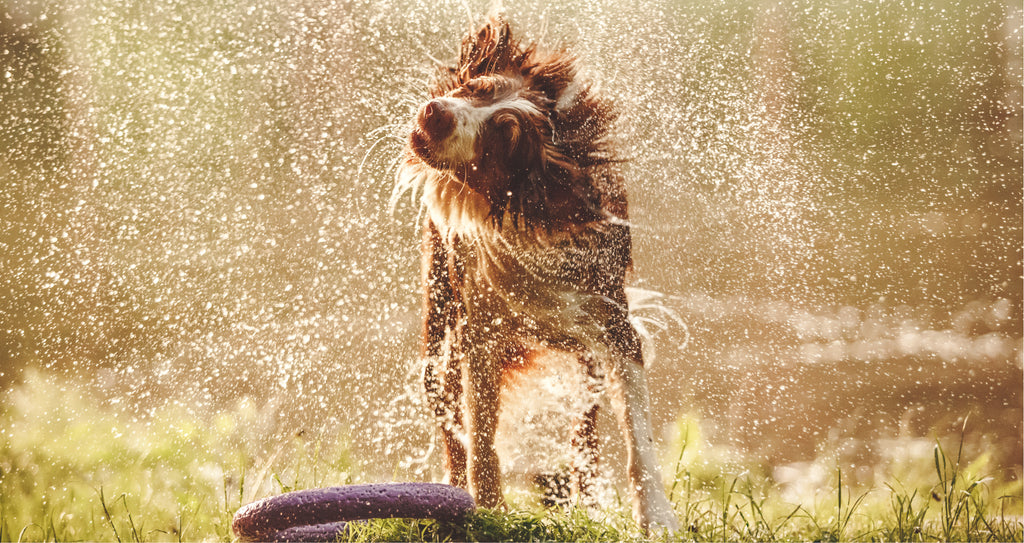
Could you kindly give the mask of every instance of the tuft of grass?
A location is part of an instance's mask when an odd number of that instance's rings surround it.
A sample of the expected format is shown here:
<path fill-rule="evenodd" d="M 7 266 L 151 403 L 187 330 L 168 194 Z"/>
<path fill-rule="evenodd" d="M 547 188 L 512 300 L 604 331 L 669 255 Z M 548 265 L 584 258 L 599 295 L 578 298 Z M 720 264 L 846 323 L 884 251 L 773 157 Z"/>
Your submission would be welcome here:
<path fill-rule="evenodd" d="M 962 432 L 955 459 L 949 457 L 938 441 L 933 449 L 933 460 L 938 481 L 931 491 L 931 498 L 939 504 L 937 527 L 929 536 L 944 541 L 1021 541 L 1021 518 L 1019 513 L 1009 520 L 1005 513 L 1005 504 L 1012 500 L 1019 503 L 1020 497 L 1017 492 L 999 494 L 997 499 L 1000 503 L 999 514 L 993 516 L 992 489 L 990 483 L 994 482 L 993 478 L 979 476 L 979 464 L 984 465 L 984 456 L 967 467 L 962 466 L 964 441 Z M 1015 486 L 1018 491 L 1020 487 L 1019 480 Z M 923 517 L 926 510 L 918 514 Z"/>
<path fill-rule="evenodd" d="M 884 539 L 891 541 L 913 542 L 922 540 L 924 532 L 924 521 L 929 508 L 926 501 L 922 504 L 915 504 L 919 499 L 916 488 L 909 495 L 905 489 L 897 490 L 893 485 L 885 483 L 890 492 L 891 514 L 892 522 L 884 532 Z"/>
<path fill-rule="evenodd" d="M 938 441 L 930 454 L 911 457 L 911 466 L 876 466 L 876 476 L 881 476 L 881 488 L 847 483 L 845 472 L 837 466 L 833 467 L 834 480 L 818 487 L 814 498 L 793 502 L 783 487 L 755 466 L 749 466 L 739 475 L 730 475 L 724 467 L 715 477 L 708 477 L 708 458 L 713 457 L 713 452 L 697 450 L 702 446 L 685 437 L 686 428 L 681 428 L 681 450 L 675 462 L 676 478 L 668 488 L 683 529 L 676 540 L 693 541 L 1021 541 L 1024 528 L 1022 521 L 1022 488 L 1020 480 L 1013 476 L 1004 479 L 980 475 L 989 471 L 989 455 L 981 454 L 971 463 L 964 465 L 964 434 L 962 430 L 956 456 L 950 457 Z M 700 464 L 693 473 L 682 459 L 688 456 Z M 900 482 L 894 472 L 906 472 L 914 476 Z"/>
<path fill-rule="evenodd" d="M 855 512 L 861 507 L 868 494 L 864 493 L 852 501 L 848 489 L 847 500 L 844 506 L 843 491 L 842 470 L 837 468 L 836 504 L 835 513 L 830 515 L 828 522 L 823 525 L 812 515 L 808 515 L 809 522 L 813 525 L 818 534 L 814 541 L 831 542 L 837 542 L 855 540 L 860 540 L 870 535 L 870 530 L 863 531 L 857 535 L 847 538 Z"/>
<path fill-rule="evenodd" d="M 386 541 L 565 541 L 590 542 L 639 540 L 639 533 L 615 519 L 607 518 L 596 519 L 579 507 L 566 510 L 512 510 L 508 511 L 481 509 L 472 514 L 463 522 L 456 524 L 425 520 L 395 519 L 379 519 L 360 524 L 352 524 L 342 540 L 353 542 Z"/>

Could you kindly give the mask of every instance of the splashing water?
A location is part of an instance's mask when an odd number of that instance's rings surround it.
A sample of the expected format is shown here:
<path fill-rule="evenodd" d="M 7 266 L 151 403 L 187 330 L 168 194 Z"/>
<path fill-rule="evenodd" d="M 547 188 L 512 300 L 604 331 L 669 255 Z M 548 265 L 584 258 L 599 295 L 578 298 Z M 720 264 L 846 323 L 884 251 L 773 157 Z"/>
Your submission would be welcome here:
<path fill-rule="evenodd" d="M 25 366 L 63 374 L 136 409 L 139 416 L 170 401 L 201 415 L 248 395 L 276 403 L 282 428 L 350 435 L 355 453 L 369 472 L 437 478 L 440 465 L 418 387 L 417 336 L 419 324 L 417 208 L 404 204 L 390 214 L 391 177 L 409 116 L 422 98 L 433 58 L 449 59 L 469 25 L 466 2 L 296 1 L 130 3 L 14 0 L 0 6 L 0 260 L 0 384 L 11 385 Z M 654 418 L 660 428 L 684 413 L 701 412 L 710 439 L 780 464 L 803 458 L 823 442 L 927 430 L 970 407 L 984 413 L 975 419 L 1019 463 L 1021 356 L 1021 9 L 1008 3 L 810 2 L 761 3 L 751 0 L 712 3 L 521 2 L 506 7 L 516 31 L 550 45 L 573 44 L 590 74 L 624 109 L 620 132 L 630 181 L 637 287 L 666 295 L 660 303 L 686 324 L 653 315 L 668 325 L 655 336 L 650 375 Z M 531 425 L 551 428 L 548 416 L 573 407 L 558 403 Z M 468 12 L 485 14 L 489 3 L 471 3 Z"/>

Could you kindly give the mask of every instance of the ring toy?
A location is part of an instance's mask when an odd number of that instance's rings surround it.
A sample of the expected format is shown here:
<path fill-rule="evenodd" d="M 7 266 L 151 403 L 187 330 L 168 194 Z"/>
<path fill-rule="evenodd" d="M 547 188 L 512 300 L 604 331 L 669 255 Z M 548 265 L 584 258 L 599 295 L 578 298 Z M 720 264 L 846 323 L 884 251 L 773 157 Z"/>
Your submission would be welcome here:
<path fill-rule="evenodd" d="M 444 484 L 430 483 L 379 483 L 373 484 L 353 485 L 296 491 L 267 498 L 245 505 L 236 512 L 232 524 L 233 533 L 242 541 L 334 541 L 337 535 L 345 530 L 347 522 L 380 518 L 426 518 L 444 521 L 459 521 L 475 509 L 475 503 L 471 495 L 463 489 Z"/>

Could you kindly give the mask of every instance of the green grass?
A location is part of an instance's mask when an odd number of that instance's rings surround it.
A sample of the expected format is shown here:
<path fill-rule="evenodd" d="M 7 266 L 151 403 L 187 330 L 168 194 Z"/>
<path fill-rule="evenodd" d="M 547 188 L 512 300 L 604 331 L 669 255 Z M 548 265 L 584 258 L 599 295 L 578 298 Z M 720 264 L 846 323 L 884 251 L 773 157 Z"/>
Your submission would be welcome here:
<path fill-rule="evenodd" d="M 343 445 L 331 446 L 305 435 L 278 435 L 260 425 L 269 415 L 245 400 L 205 421 L 182 405 L 155 409 L 142 419 L 126 417 L 117 406 L 101 405 L 87 393 L 37 373 L 26 373 L 24 382 L 6 393 L 0 418 L 0 541 L 231 541 L 230 519 L 240 504 L 288 490 L 361 481 Z M 673 539 L 692 541 L 1022 541 L 1021 483 L 996 476 L 985 455 L 967 460 L 961 440 L 943 438 L 957 447 L 948 449 L 937 441 L 930 456 L 920 455 L 907 465 L 875 467 L 886 479 L 880 485 L 850 485 L 844 472 L 831 466 L 831 479 L 794 503 L 784 487 L 757 468 L 738 470 L 717 462 L 699 443 L 684 434 L 668 488 L 684 530 Z M 645 539 L 632 522 L 625 504 L 596 511 L 583 509 L 547 510 L 534 506 L 527 495 L 504 510 L 482 510 L 457 525 L 428 521 L 380 520 L 353 527 L 347 536 L 350 541 L 628 541 Z"/>
<path fill-rule="evenodd" d="M 206 421 L 191 412 L 186 405 L 171 405 L 152 410 L 143 417 L 129 417 L 118 406 L 102 405 L 85 390 L 72 387 L 39 373 L 26 372 L 24 383 L 5 393 L 0 414 L 0 541 L 72 541 L 231 540 L 230 521 L 235 509 L 251 500 L 300 487 L 350 482 L 353 473 L 345 446 L 326 447 L 318 440 L 295 434 L 278 435 L 262 421 L 273 419 L 272 406 L 260 408 L 245 399 Z"/>

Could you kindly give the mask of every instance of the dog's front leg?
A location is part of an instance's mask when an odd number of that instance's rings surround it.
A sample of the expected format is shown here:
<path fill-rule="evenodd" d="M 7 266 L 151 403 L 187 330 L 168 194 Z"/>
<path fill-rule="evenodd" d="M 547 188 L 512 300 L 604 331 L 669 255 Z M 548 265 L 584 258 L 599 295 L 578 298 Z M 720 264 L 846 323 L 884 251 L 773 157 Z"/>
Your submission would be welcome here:
<path fill-rule="evenodd" d="M 498 421 L 501 372 L 494 350 L 485 344 L 472 349 L 464 365 L 463 383 L 465 403 L 464 417 L 469 445 L 467 470 L 469 489 L 479 506 L 493 508 L 502 503 L 499 460 L 495 448 L 495 434 Z"/>
<path fill-rule="evenodd" d="M 584 382 L 586 406 L 577 423 L 572 440 L 574 452 L 572 471 L 573 475 L 573 486 L 577 502 L 590 506 L 596 504 L 595 497 L 592 492 L 592 486 L 597 479 L 599 454 L 598 448 L 599 442 L 597 431 L 597 417 L 599 409 L 599 395 L 603 394 L 605 386 L 603 368 L 590 352 L 579 356 Z"/>
<path fill-rule="evenodd" d="M 646 381 L 639 338 L 629 322 L 623 319 L 609 329 L 615 339 L 612 343 L 617 347 L 605 357 L 612 406 L 615 412 L 628 449 L 627 463 L 633 506 L 633 518 L 648 533 L 664 530 L 674 533 L 679 530 L 679 524 L 664 489 L 650 423 Z"/>
<path fill-rule="evenodd" d="M 649 420 L 644 370 L 642 366 L 630 360 L 614 357 L 609 363 L 609 382 L 613 405 L 628 448 L 628 474 L 631 486 L 634 519 L 648 532 L 656 531 L 659 527 L 674 532 L 679 529 L 678 523 L 664 490 Z"/>
<path fill-rule="evenodd" d="M 427 403 L 432 410 L 438 422 L 445 454 L 446 483 L 461 488 L 467 488 L 465 446 L 460 436 L 464 435 L 462 415 L 462 378 L 459 360 L 451 353 L 446 353 L 442 356 L 427 357 L 424 372 L 424 385 Z"/>

